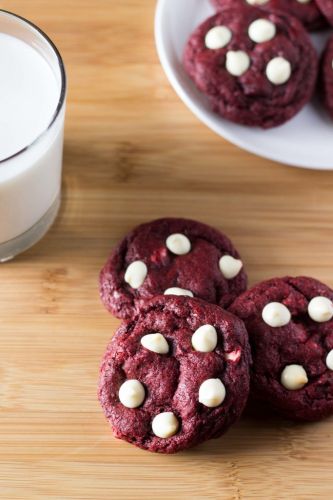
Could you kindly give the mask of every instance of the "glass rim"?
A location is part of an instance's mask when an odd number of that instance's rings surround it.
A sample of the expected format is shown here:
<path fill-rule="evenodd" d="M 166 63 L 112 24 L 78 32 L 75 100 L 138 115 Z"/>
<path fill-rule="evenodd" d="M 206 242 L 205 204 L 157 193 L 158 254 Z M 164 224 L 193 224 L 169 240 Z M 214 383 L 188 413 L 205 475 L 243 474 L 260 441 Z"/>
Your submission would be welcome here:
<path fill-rule="evenodd" d="M 5 163 L 12 159 L 17 157 L 30 149 L 43 138 L 55 122 L 61 111 L 65 102 L 67 83 L 66 73 L 64 63 L 61 55 L 57 47 L 47 34 L 36 25 L 25 18 L 12 12 L 8 11 L 4 9 L 0 9 L 0 15 L 5 14 L 28 25 L 38 32 L 46 41 L 54 52 L 56 56 L 59 66 L 61 78 L 61 87 L 60 94 L 57 106 L 47 127 L 29 144 L 18 151 L 0 161 L 0 168 Z"/>

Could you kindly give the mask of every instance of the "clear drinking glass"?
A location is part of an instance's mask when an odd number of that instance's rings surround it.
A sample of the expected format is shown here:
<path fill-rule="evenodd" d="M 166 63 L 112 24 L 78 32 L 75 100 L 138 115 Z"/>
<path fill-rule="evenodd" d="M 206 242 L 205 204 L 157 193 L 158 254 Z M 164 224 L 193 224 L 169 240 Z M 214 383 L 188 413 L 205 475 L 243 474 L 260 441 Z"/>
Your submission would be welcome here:
<path fill-rule="evenodd" d="M 34 140 L 9 156 L 0 160 L 0 263 L 8 260 L 30 247 L 40 239 L 47 231 L 55 219 L 60 205 L 62 160 L 66 89 L 66 77 L 63 61 L 57 49 L 50 39 L 37 27 L 28 21 L 14 14 L 0 10 L 0 34 L 10 35 L 24 42 L 39 53 L 48 64 L 59 88 L 59 99 L 47 126 Z"/>

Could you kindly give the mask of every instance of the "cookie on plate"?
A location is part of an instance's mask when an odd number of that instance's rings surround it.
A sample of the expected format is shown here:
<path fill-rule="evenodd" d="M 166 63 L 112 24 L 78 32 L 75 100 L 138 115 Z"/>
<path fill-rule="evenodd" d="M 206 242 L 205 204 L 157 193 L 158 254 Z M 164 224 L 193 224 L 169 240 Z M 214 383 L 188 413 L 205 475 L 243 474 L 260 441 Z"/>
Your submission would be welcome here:
<path fill-rule="evenodd" d="M 220 10 L 225 8 L 234 6 L 238 3 L 241 5 L 249 5 L 281 11 L 288 13 L 288 14 L 298 18 L 306 28 L 308 31 L 315 31 L 327 27 L 327 22 L 317 5 L 315 0 L 212 0 L 213 5 Z"/>
<path fill-rule="evenodd" d="M 274 409 L 287 418 L 303 421 L 315 421 L 333 414 L 333 292 L 330 288 L 314 279 L 306 277 L 291 278 L 285 277 L 262 282 L 246 292 L 235 301 L 230 310 L 244 321 L 249 335 L 253 358 L 251 381 L 251 392 L 254 397 L 267 402 Z"/>
<path fill-rule="evenodd" d="M 333 0 L 316 0 L 316 2 L 319 8 L 329 23 L 329 24 L 333 26 Z"/>
<path fill-rule="evenodd" d="M 297 114 L 312 97 L 317 77 L 318 61 L 317 55 L 308 34 L 300 22 L 287 14 L 244 6 L 226 9 L 211 17 L 198 27 L 188 41 L 184 55 L 184 67 L 196 85 L 209 99 L 213 110 L 228 120 L 250 126 L 268 128 L 283 124 Z"/>
<path fill-rule="evenodd" d="M 323 54 L 321 62 L 321 66 L 320 85 L 321 95 L 325 106 L 331 117 L 333 118 L 333 37 L 331 37 L 328 42 Z"/>
<path fill-rule="evenodd" d="M 99 400 L 115 436 L 152 452 L 174 453 L 188 448 L 212 438 L 220 437 L 240 416 L 246 403 L 249 390 L 249 374 L 250 352 L 246 330 L 242 321 L 219 307 L 200 300 L 186 297 L 160 296 L 145 304 L 140 313 L 134 320 L 123 323 L 109 345 L 102 363 L 99 391 Z"/>
<path fill-rule="evenodd" d="M 157 295 L 169 294 L 193 296 L 224 307 L 228 306 L 247 287 L 247 278 L 238 253 L 227 236 L 204 224 L 191 220 L 172 218 L 165 218 L 144 224 L 139 226 L 126 236 L 114 250 L 100 274 L 100 292 L 101 298 L 107 309 L 119 318 L 131 318 L 145 301 Z"/>

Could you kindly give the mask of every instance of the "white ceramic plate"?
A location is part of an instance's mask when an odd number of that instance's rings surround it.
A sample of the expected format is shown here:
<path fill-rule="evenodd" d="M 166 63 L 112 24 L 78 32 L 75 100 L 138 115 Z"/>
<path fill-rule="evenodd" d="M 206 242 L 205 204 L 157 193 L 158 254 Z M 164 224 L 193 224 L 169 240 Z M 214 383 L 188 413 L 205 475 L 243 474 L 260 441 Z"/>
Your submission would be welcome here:
<path fill-rule="evenodd" d="M 228 122 L 211 111 L 206 98 L 197 90 L 192 82 L 187 76 L 182 66 L 182 57 L 186 41 L 197 25 L 214 12 L 208 0 L 158 0 L 155 22 L 155 33 L 157 49 L 161 63 L 171 84 L 179 96 L 198 118 L 216 133 L 242 148 L 263 157 L 287 164 L 300 167 L 329 170 L 333 169 L 333 123 L 319 103 L 315 100 L 304 108 L 297 116 L 287 123 L 279 127 L 265 131 L 261 129 L 247 127 Z M 312 36 L 318 51 L 322 49 L 330 33 L 321 33 Z"/>

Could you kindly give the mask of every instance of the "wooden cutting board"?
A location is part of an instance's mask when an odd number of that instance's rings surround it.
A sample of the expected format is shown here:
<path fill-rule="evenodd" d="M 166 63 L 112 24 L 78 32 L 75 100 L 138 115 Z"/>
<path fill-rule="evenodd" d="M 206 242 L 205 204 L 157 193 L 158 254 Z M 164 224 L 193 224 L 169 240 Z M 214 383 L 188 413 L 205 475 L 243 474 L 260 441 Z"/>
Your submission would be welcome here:
<path fill-rule="evenodd" d="M 58 0 L 54 2 L 39 0 L 4 0 L 0 6 L 33 20 L 54 39 L 65 59 L 69 78 L 68 110 L 64 162 L 63 200 L 60 214 L 53 228 L 41 243 L 15 260 L 0 267 L 0 498 L 5 499 L 109 499 L 296 499 L 333 498 L 333 419 L 311 425 L 297 425 L 277 418 L 257 420 L 246 416 L 225 437 L 176 456 L 157 456 L 137 449 L 113 438 L 96 399 L 98 368 L 105 347 L 119 323 L 103 309 L 98 296 L 98 273 L 111 248 L 135 224 L 162 216 L 191 216 L 223 230 L 232 238 L 242 254 L 252 283 L 272 276 L 306 274 L 315 276 L 333 286 L 333 174 L 294 169 L 252 156 L 217 137 L 194 118 L 171 90 L 157 59 L 153 37 L 153 19 L 155 4 L 154 0 Z"/>

